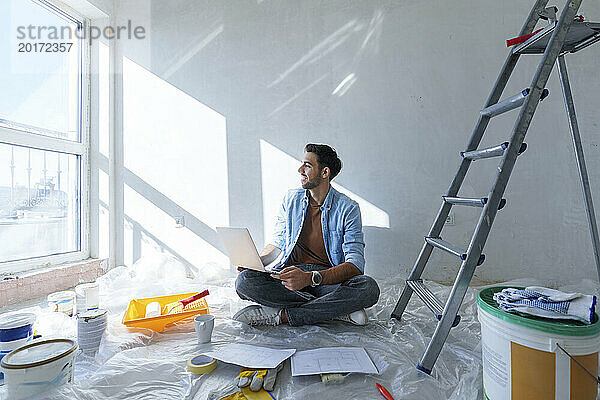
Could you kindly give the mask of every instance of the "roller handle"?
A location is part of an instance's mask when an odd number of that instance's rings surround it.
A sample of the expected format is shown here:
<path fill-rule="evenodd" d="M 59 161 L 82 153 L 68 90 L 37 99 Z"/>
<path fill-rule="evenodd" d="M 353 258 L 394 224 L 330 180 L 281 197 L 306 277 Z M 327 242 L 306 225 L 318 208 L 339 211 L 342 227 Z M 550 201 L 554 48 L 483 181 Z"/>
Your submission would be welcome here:
<path fill-rule="evenodd" d="M 192 302 L 208 295 L 209 295 L 209 291 L 207 290 L 204 291 L 190 297 L 179 301 L 183 306 L 184 307 L 188 304 Z"/>

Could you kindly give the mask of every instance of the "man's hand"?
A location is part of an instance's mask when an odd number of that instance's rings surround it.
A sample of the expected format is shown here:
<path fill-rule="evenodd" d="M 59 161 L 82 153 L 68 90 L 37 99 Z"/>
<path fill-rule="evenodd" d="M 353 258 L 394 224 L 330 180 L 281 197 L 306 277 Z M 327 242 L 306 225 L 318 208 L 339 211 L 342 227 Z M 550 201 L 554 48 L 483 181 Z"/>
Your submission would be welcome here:
<path fill-rule="evenodd" d="M 276 279 L 279 279 L 286 288 L 290 290 L 300 290 L 312 284 L 312 272 L 306 272 L 296 267 L 292 266 L 283 269 L 279 275 L 271 274 L 270 276 Z"/>

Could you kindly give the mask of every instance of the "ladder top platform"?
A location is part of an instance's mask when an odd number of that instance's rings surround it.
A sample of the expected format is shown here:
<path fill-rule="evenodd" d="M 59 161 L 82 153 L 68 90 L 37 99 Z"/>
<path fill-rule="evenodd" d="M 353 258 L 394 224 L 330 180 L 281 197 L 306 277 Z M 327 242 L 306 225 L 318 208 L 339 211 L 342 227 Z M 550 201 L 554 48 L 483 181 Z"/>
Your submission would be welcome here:
<path fill-rule="evenodd" d="M 561 53 L 570 52 L 580 44 L 596 35 L 600 35 L 600 23 L 594 23 L 585 21 L 587 22 L 573 22 L 568 32 L 562 48 Z M 519 52 L 522 54 L 543 54 L 546 48 L 551 35 L 546 35 L 533 43 L 526 48 Z"/>

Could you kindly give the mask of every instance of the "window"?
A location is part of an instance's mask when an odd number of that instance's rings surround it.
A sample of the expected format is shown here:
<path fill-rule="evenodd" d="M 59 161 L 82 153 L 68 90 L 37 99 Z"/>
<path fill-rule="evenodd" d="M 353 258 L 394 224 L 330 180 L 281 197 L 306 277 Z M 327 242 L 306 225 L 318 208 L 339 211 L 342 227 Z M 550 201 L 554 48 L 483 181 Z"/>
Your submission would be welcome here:
<path fill-rule="evenodd" d="M 9 39 L 0 41 L 0 53 L 6 62 L 0 63 L 0 181 L 0 273 L 13 272 L 38 266 L 87 258 L 89 254 L 88 228 L 89 122 L 88 112 L 89 106 L 89 42 L 83 39 L 88 22 L 70 10 L 59 8 L 49 0 L 3 0 L 0 9 L 3 28 Z"/>

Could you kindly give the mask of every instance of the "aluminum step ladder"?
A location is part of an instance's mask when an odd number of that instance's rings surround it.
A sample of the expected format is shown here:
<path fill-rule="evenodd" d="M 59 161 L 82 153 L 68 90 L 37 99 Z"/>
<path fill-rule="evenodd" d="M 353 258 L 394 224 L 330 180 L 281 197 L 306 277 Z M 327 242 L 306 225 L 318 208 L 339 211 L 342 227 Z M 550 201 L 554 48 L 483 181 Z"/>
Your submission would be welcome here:
<path fill-rule="evenodd" d="M 438 320 L 437 326 L 430 342 L 417 368 L 430 375 L 451 328 L 460 322 L 459 310 L 476 267 L 485 261 L 483 249 L 497 212 L 506 205 L 506 200 L 502 197 L 517 159 L 527 148 L 524 139 L 538 104 L 549 94 L 544 88 L 554 65 L 558 59 L 562 87 L 582 184 L 598 272 L 600 280 L 600 266 L 598 233 L 576 117 L 563 54 L 580 50 L 600 40 L 600 24 L 584 23 L 581 19 L 574 21 L 582 0 L 568 0 L 558 19 L 556 7 L 546 7 L 548 0 L 537 0 L 521 29 L 520 36 L 530 35 L 540 19 L 548 20 L 548 25 L 511 49 L 492 90 L 483 108 L 465 151 L 461 153 L 461 162 L 438 212 L 391 317 L 400 320 L 403 313 L 413 293 L 417 295 L 433 313 Z M 434 248 L 438 248 L 459 258 L 462 262 L 450 295 L 445 303 L 438 299 L 424 284 L 421 276 Z M 440 234 L 453 205 L 483 208 L 467 250 L 442 240 Z M 458 193 L 469 167 L 473 161 L 492 157 L 501 157 L 496 176 L 488 196 L 479 198 L 459 198 Z M 543 54 L 530 87 L 502 101 L 498 101 L 521 54 Z M 521 108 L 509 140 L 493 147 L 478 149 L 482 137 L 491 118 L 517 108 Z"/>

